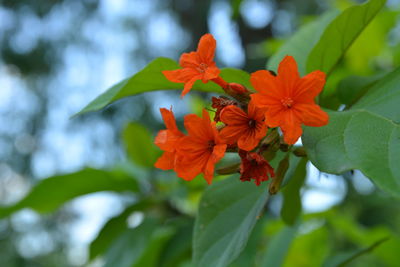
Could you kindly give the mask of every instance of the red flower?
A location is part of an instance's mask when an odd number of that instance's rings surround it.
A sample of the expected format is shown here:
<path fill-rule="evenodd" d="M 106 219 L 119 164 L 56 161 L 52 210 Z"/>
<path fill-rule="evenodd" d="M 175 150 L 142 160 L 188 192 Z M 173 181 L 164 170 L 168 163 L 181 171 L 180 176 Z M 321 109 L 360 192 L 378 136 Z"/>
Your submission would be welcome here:
<path fill-rule="evenodd" d="M 240 167 L 241 178 L 240 176 L 241 181 L 249 181 L 253 178 L 256 185 L 259 186 L 261 182 L 266 181 L 271 177 L 275 176 L 273 168 L 270 165 L 260 154 L 251 152 L 247 152 L 240 149 L 239 154 L 242 161 Z"/>
<path fill-rule="evenodd" d="M 223 109 L 220 115 L 221 121 L 226 125 L 221 131 L 221 137 L 226 140 L 227 143 L 232 144 L 237 143 L 238 147 L 244 150 L 249 151 L 255 148 L 258 144 L 261 139 L 265 136 L 267 131 L 267 127 L 264 121 L 264 111 L 256 107 L 252 101 L 248 105 L 247 113 L 240 108 L 232 105 L 227 107 Z"/>
<path fill-rule="evenodd" d="M 281 62 L 278 69 L 278 74 L 276 77 L 266 70 L 257 71 L 251 75 L 250 81 L 258 93 L 252 94 L 251 97 L 257 107 L 266 108 L 265 116 L 266 124 L 270 127 L 281 127 L 284 137 L 284 141 L 289 144 L 294 144 L 302 134 L 301 124 L 317 127 L 326 125 L 329 119 L 328 114 L 321 109 L 314 101 L 315 97 L 321 92 L 325 83 L 325 74 L 317 70 L 303 77 L 299 76 L 297 65 L 293 57 L 287 55 Z"/>
<path fill-rule="evenodd" d="M 199 42 L 198 47 L 196 52 L 185 53 L 181 56 L 179 64 L 183 68 L 178 70 L 166 71 L 168 70 L 162 72 L 168 80 L 177 83 L 185 83 L 184 89 L 180 97 L 182 97 L 189 92 L 193 85 L 197 80 L 201 80 L 206 84 L 209 80 L 213 80 L 218 83 L 223 87 L 225 86 L 226 82 L 219 78 L 220 71 L 213 60 L 216 46 L 216 42 L 211 34 L 206 34 L 201 37 Z M 222 81 L 222 85 L 220 84 Z"/>
<path fill-rule="evenodd" d="M 180 138 L 184 136 L 184 134 L 178 130 L 173 112 L 164 108 L 160 108 L 160 111 L 167 129 L 159 131 L 155 139 L 155 143 L 160 149 L 164 151 L 163 155 L 158 159 L 154 166 L 160 169 L 167 170 L 174 169 L 175 165 L 176 157 L 176 147 Z"/>
<path fill-rule="evenodd" d="M 215 117 L 214 115 L 214 120 L 215 122 L 219 122 L 220 120 L 220 114 L 222 110 L 226 107 L 230 105 L 237 105 L 237 102 L 228 98 L 221 96 L 219 97 L 212 97 L 212 108 L 215 108 L 216 110 Z"/>
<path fill-rule="evenodd" d="M 183 121 L 188 132 L 188 136 L 181 138 L 177 147 L 178 158 L 176 162 L 175 169 L 178 176 L 186 180 L 191 180 L 201 173 L 203 173 L 208 184 L 211 184 L 214 171 L 214 166 L 224 155 L 227 146 L 220 137 L 216 127 L 216 123 L 211 121 L 207 111 L 203 109 L 203 118 L 193 114 L 186 115 Z"/>

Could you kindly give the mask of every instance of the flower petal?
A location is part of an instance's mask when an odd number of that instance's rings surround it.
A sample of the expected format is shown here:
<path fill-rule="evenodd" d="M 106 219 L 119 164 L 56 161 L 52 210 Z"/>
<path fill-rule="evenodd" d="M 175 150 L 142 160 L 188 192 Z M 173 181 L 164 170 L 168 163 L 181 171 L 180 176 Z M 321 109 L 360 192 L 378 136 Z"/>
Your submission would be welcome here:
<path fill-rule="evenodd" d="M 192 89 L 193 85 L 196 81 L 201 79 L 201 75 L 195 75 L 197 76 L 193 76 L 192 79 L 186 82 L 183 90 L 181 94 L 181 98 L 182 98 Z"/>
<path fill-rule="evenodd" d="M 189 136 L 196 138 L 204 142 L 208 142 L 210 140 L 214 140 L 214 135 L 210 119 L 208 113 L 208 112 L 203 110 L 203 119 L 198 116 L 194 114 L 190 114 L 185 116 L 184 119 L 184 123 L 185 127 L 188 132 Z"/>
<path fill-rule="evenodd" d="M 277 80 L 276 82 L 276 77 L 272 75 L 269 71 L 265 70 L 260 70 L 251 74 L 250 81 L 253 86 L 256 90 L 257 91 L 262 94 L 268 94 L 270 93 L 272 97 L 274 96 L 276 97 L 280 95 L 281 91 L 278 87 Z"/>
<path fill-rule="evenodd" d="M 279 99 L 275 97 L 270 97 L 268 93 L 268 95 L 264 94 L 255 93 L 250 95 L 251 99 L 255 106 L 261 109 L 266 108 L 277 105 L 281 106 L 282 105 L 280 99 Z"/>
<path fill-rule="evenodd" d="M 200 60 L 197 52 L 192 52 L 188 53 L 183 53 L 180 58 L 179 63 L 182 68 L 190 68 L 194 70 L 198 67 L 200 63 L 203 63 Z"/>
<path fill-rule="evenodd" d="M 160 131 L 159 131 L 156 137 L 154 142 L 161 150 L 166 151 L 172 152 L 175 150 L 175 146 L 176 142 L 179 138 L 179 137 L 175 135 L 172 131 L 168 130 L 162 130 Z"/>
<path fill-rule="evenodd" d="M 161 157 L 159 157 L 157 161 L 154 165 L 157 168 L 164 170 L 169 170 L 174 169 L 175 161 L 175 153 L 173 152 L 164 152 Z"/>
<path fill-rule="evenodd" d="M 225 123 L 227 125 L 240 125 L 247 124 L 249 119 L 247 114 L 240 108 L 234 105 L 231 105 L 226 107 L 221 111 L 220 115 L 221 121 Z"/>
<path fill-rule="evenodd" d="M 243 150 L 248 151 L 249 151 L 255 148 L 258 144 L 260 140 L 256 136 L 255 131 L 247 131 L 242 135 L 241 135 L 238 141 L 238 147 Z"/>
<path fill-rule="evenodd" d="M 203 173 L 204 173 L 204 177 L 208 184 L 211 184 L 213 178 L 215 166 L 216 163 L 224 156 L 227 145 L 225 144 L 215 145 L 211 155 L 208 160 Z"/>
<path fill-rule="evenodd" d="M 300 116 L 303 123 L 308 126 L 317 127 L 323 126 L 327 124 L 329 120 L 329 117 L 327 113 L 321 109 L 318 105 L 314 104 L 296 104 L 294 108 L 299 111 Z"/>
<path fill-rule="evenodd" d="M 296 83 L 298 82 L 300 78 L 296 61 L 295 60 L 292 56 L 285 56 L 281 62 L 280 63 L 278 69 L 278 74 L 277 78 L 283 89 L 285 96 L 293 96 L 293 91 L 296 87 Z"/>
<path fill-rule="evenodd" d="M 193 179 L 202 172 L 207 163 L 210 156 L 210 152 L 206 152 L 208 153 L 203 153 L 195 157 L 185 157 L 183 156 L 178 158 L 176 162 L 175 169 L 177 176 L 185 180 L 189 181 Z"/>
<path fill-rule="evenodd" d="M 205 83 L 210 80 L 217 78 L 219 76 L 220 72 L 219 68 L 215 66 L 215 63 L 213 63 L 210 67 L 209 65 L 203 75 L 202 80 Z"/>
<path fill-rule="evenodd" d="M 248 117 L 256 121 L 264 121 L 265 115 L 264 116 L 266 108 L 261 108 L 256 106 L 255 101 L 251 100 L 250 101 L 248 105 L 247 111 Z"/>
<path fill-rule="evenodd" d="M 160 112 L 162 116 L 164 123 L 165 124 L 167 129 L 174 131 L 179 131 L 177 127 L 175 118 L 173 113 L 172 110 L 169 110 L 165 108 L 160 108 Z"/>
<path fill-rule="evenodd" d="M 199 58 L 202 63 L 206 63 L 208 65 L 213 61 L 216 47 L 216 41 L 212 35 L 208 33 L 202 36 L 199 42 L 197 50 L 198 56 Z"/>
<path fill-rule="evenodd" d="M 285 117 L 284 118 L 285 109 L 281 106 L 283 105 L 275 105 L 277 106 L 273 106 L 267 109 L 265 113 L 265 122 L 267 126 L 271 128 L 280 126 L 282 122 L 283 122 Z"/>
<path fill-rule="evenodd" d="M 247 127 L 245 127 L 241 125 L 236 125 L 232 126 L 227 126 L 223 128 L 220 132 L 220 136 L 224 141 L 225 142 L 229 144 L 234 144 L 239 140 L 240 136 L 244 134 L 247 130 Z"/>
<path fill-rule="evenodd" d="M 288 110 L 284 112 L 284 119 L 282 122 L 281 128 L 284 136 L 284 141 L 288 144 L 290 145 L 295 144 L 300 137 L 302 133 L 301 123 L 300 118 L 297 117 L 295 112 L 292 110 Z"/>
<path fill-rule="evenodd" d="M 314 103 L 314 100 L 316 96 L 320 94 L 325 84 L 326 76 L 324 75 L 326 74 L 321 71 L 315 71 L 310 73 L 305 76 L 297 83 L 296 90 L 294 93 L 293 98 L 295 101 L 303 103 Z"/>
<path fill-rule="evenodd" d="M 168 70 L 162 71 L 162 72 L 167 79 L 172 82 L 179 83 L 185 83 L 189 81 L 194 77 L 197 75 L 199 75 L 200 74 L 193 69 L 189 68 L 184 68 L 182 69 L 172 70 Z"/>

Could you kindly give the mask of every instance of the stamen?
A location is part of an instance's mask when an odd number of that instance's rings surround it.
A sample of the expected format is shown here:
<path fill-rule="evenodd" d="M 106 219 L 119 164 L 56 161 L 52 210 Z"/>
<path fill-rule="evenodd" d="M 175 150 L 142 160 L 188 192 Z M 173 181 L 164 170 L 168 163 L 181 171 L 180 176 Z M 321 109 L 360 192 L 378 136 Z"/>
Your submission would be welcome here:
<path fill-rule="evenodd" d="M 208 65 L 204 63 L 200 63 L 198 67 L 197 66 L 197 70 L 201 73 L 204 73 L 206 70 L 208 66 Z"/>
<path fill-rule="evenodd" d="M 293 102 L 294 102 L 291 98 L 287 97 L 283 99 L 281 99 L 281 101 L 282 105 L 287 108 L 291 108 L 293 104 Z"/>
<path fill-rule="evenodd" d="M 208 149 L 211 151 L 213 151 L 215 144 L 216 143 L 212 140 L 211 139 L 208 143 Z"/>
<path fill-rule="evenodd" d="M 248 124 L 250 128 L 255 128 L 256 124 L 256 121 L 254 120 L 249 120 Z"/>

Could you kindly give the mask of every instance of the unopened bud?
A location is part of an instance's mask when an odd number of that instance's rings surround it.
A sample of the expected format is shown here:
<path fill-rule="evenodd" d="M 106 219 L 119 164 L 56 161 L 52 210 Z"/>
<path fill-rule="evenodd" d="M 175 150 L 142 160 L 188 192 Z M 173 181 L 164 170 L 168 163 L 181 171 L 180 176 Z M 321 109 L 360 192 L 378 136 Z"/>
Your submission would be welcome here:
<path fill-rule="evenodd" d="M 226 93 L 227 93 L 239 101 L 243 103 L 247 103 L 250 99 L 250 94 L 251 92 L 244 86 L 240 84 L 236 83 L 229 83 L 226 89 L 225 88 Z"/>
<path fill-rule="evenodd" d="M 298 157 L 307 157 L 307 153 L 304 147 L 300 147 L 296 148 L 294 151 L 293 149 L 293 154 Z"/>
<path fill-rule="evenodd" d="M 278 131 L 274 130 L 272 130 L 272 131 L 268 133 L 267 137 L 263 140 L 261 148 L 264 158 L 268 161 L 271 161 L 274 157 L 275 159 L 276 151 L 280 150 L 279 149 L 279 135 Z"/>
<path fill-rule="evenodd" d="M 289 145 L 285 143 L 281 143 L 279 148 L 280 148 L 281 151 L 285 152 L 289 151 Z"/>
<path fill-rule="evenodd" d="M 282 182 L 289 167 L 289 159 L 288 155 L 289 155 L 288 153 L 287 156 L 283 159 L 280 161 L 276 174 L 275 178 L 273 179 L 269 186 L 269 193 L 272 195 L 277 194 L 279 190 Z"/>
<path fill-rule="evenodd" d="M 278 138 L 279 138 L 279 134 L 277 130 L 275 129 L 271 129 L 267 134 L 265 138 L 264 138 L 262 143 L 265 144 L 270 144 L 275 143 Z"/>
<path fill-rule="evenodd" d="M 250 92 L 247 89 L 247 88 L 240 84 L 236 83 L 229 83 L 228 85 L 229 89 L 238 94 L 245 94 Z"/>
<path fill-rule="evenodd" d="M 223 168 L 217 169 L 217 174 L 221 175 L 225 175 L 229 174 L 238 173 L 240 169 L 240 163 L 235 163 L 237 164 L 234 164 L 227 166 Z"/>

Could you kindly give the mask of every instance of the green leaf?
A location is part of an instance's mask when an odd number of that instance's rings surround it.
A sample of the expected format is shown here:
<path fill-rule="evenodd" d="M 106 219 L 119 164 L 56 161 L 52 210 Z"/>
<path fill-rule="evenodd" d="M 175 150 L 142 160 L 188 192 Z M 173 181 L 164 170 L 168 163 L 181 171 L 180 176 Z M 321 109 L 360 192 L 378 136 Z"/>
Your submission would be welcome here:
<path fill-rule="evenodd" d="M 250 236 L 245 249 L 241 253 L 238 258 L 236 258 L 228 267 L 243 267 L 256 266 L 257 259 L 257 255 L 260 250 L 260 246 L 261 246 L 265 237 L 264 234 L 266 223 L 270 218 L 270 216 L 266 215 L 262 216 L 255 226 Z"/>
<path fill-rule="evenodd" d="M 171 236 L 173 233 L 173 229 L 166 227 L 160 227 L 159 222 L 155 220 L 147 219 L 136 228 L 126 230 L 115 240 L 105 256 L 105 263 L 104 267 L 140 267 L 144 266 L 149 267 L 156 267 L 160 252 L 162 248 Z"/>
<path fill-rule="evenodd" d="M 166 79 L 162 73 L 163 70 L 172 70 L 181 68 L 174 60 L 167 58 L 157 58 L 151 62 L 144 68 L 140 71 L 132 76 L 118 83 L 106 91 L 91 102 L 74 116 L 85 113 L 99 110 L 116 101 L 122 98 L 148 92 L 160 90 L 183 89 L 183 83 L 173 83 Z M 249 74 L 241 70 L 229 68 L 221 70 L 221 77 L 228 82 L 234 82 L 243 84 L 248 87 L 251 88 L 249 81 Z M 223 93 L 222 89 L 219 86 L 212 82 L 205 84 L 198 80 L 193 86 L 192 90 L 207 92 Z"/>
<path fill-rule="evenodd" d="M 330 173 L 339 174 L 350 169 L 359 169 L 377 185 L 382 189 L 400 198 L 400 110 L 398 106 L 400 99 L 399 85 L 400 81 L 400 67 L 374 85 L 349 111 L 341 112 L 329 112 L 330 118 L 328 125 L 321 127 L 305 127 L 302 140 L 311 161 L 319 170 Z"/>
<path fill-rule="evenodd" d="M 366 248 L 348 252 L 344 252 L 340 254 L 333 257 L 329 258 L 324 262 L 323 267 L 342 267 L 346 266 L 351 262 L 359 257 L 371 252 L 376 248 L 389 239 L 390 238 L 386 237 L 384 238 L 379 240 L 373 243 L 373 244 Z"/>
<path fill-rule="evenodd" d="M 89 259 L 91 260 L 95 258 L 99 255 L 106 251 L 111 244 L 113 240 L 119 236 L 123 232 L 127 229 L 127 217 L 133 212 L 130 210 L 125 210 L 120 214 L 110 219 L 103 227 L 95 239 L 91 242 L 89 250 Z"/>
<path fill-rule="evenodd" d="M 134 211 L 139 210 L 143 210 L 149 203 L 142 201 L 127 208 L 121 213 L 114 217 L 109 220 L 102 228 L 95 239 L 91 243 L 89 249 L 89 259 L 91 260 L 103 253 L 104 253 L 116 238 L 127 229 L 128 225 L 127 224 L 127 219 Z"/>
<path fill-rule="evenodd" d="M 277 71 L 278 66 L 281 60 L 287 55 L 293 56 L 296 60 L 300 74 L 305 76 L 306 72 L 306 68 L 305 67 L 308 55 L 315 44 L 317 43 L 326 27 L 340 12 L 335 10 L 324 14 L 317 19 L 309 23 L 302 27 L 280 48 L 278 52 L 273 55 L 269 60 L 267 65 L 267 69 Z"/>
<path fill-rule="evenodd" d="M 314 221 L 304 221 L 300 226 L 303 231 L 294 238 L 291 243 L 284 261 L 284 266 L 300 266 L 304 267 L 313 266 L 318 267 L 322 266 L 323 261 L 329 254 L 332 249 L 333 242 L 329 234 L 331 229 Z"/>
<path fill-rule="evenodd" d="M 335 66 L 359 35 L 368 25 L 386 3 L 386 0 L 371 0 L 365 4 L 352 6 L 344 11 L 335 19 L 334 19 L 326 29 L 318 42 L 310 53 L 307 63 L 307 71 L 320 70 L 328 74 L 332 71 Z"/>
<path fill-rule="evenodd" d="M 400 66 L 398 68 L 384 77 L 378 82 L 355 104 L 353 106 L 350 110 L 367 110 L 373 113 L 384 117 L 392 121 L 397 124 L 400 123 L 400 109 L 399 111 L 400 95 L 399 85 L 400 79 Z"/>
<path fill-rule="evenodd" d="M 341 103 L 348 105 L 346 106 L 351 106 L 361 98 L 377 81 L 383 77 L 382 73 L 374 76 L 354 76 L 354 75 L 347 77 L 341 81 L 338 85 L 337 90 L 337 95 Z"/>
<path fill-rule="evenodd" d="M 227 265 L 235 259 L 243 249 L 256 222 L 257 218 L 265 204 L 268 197 L 268 190 L 265 183 L 258 187 L 252 183 L 240 181 L 237 176 L 217 182 L 208 187 L 204 193 L 199 206 L 199 213 L 197 217 L 194 230 L 193 259 L 196 266 L 207 266 L 222 267 Z"/>
<path fill-rule="evenodd" d="M 159 152 L 156 148 L 153 142 L 153 139 L 150 132 L 146 128 L 140 124 L 136 123 L 131 123 L 126 126 L 123 132 L 123 139 L 129 158 L 139 165 L 152 168 L 159 155 Z"/>
<path fill-rule="evenodd" d="M 192 235 L 194 223 L 194 219 L 181 216 L 175 219 L 170 220 L 168 224 L 173 226 L 177 229 L 175 233 L 166 244 L 160 256 L 160 267 L 170 267 L 181 266 L 182 263 L 186 261 L 191 258 L 192 244 Z"/>
<path fill-rule="evenodd" d="M 265 253 L 260 266 L 265 267 L 271 267 L 282 266 L 287 254 L 291 244 L 296 234 L 298 226 L 285 226 L 279 233 L 273 236 L 266 249 L 266 253 Z"/>
<path fill-rule="evenodd" d="M 165 228 L 157 228 L 152 235 L 151 239 L 143 253 L 139 259 L 135 263 L 132 267 L 144 267 L 142 266 L 151 267 L 159 267 L 159 259 L 162 251 L 167 242 L 171 237 L 174 232 L 173 228 L 169 228 L 163 227 Z"/>
<path fill-rule="evenodd" d="M 121 171 L 107 171 L 88 168 L 71 174 L 61 175 L 52 177 L 42 180 L 32 188 L 32 189 L 22 200 L 11 206 L 5 207 L 0 207 L 0 218 L 5 217 L 23 208 L 30 208 L 38 212 L 43 213 L 50 212 L 55 210 L 66 202 L 76 197 L 100 191 L 114 191 L 118 192 L 127 191 L 137 192 L 139 186 L 136 180 Z"/>
<path fill-rule="evenodd" d="M 302 207 L 301 202 L 300 190 L 304 183 L 306 176 L 306 166 L 307 160 L 306 158 L 302 158 L 295 171 L 290 181 L 282 191 L 283 193 L 283 203 L 281 211 L 281 216 L 284 222 L 289 225 L 294 225 L 301 212 Z"/>

